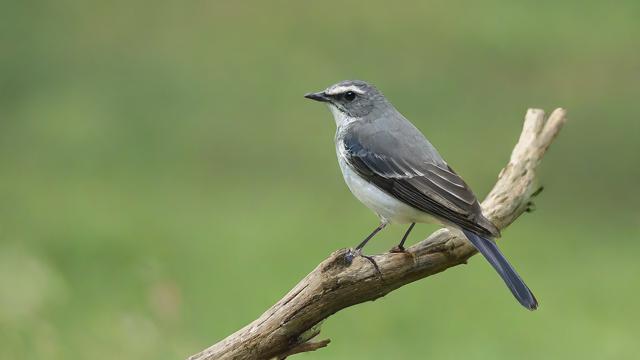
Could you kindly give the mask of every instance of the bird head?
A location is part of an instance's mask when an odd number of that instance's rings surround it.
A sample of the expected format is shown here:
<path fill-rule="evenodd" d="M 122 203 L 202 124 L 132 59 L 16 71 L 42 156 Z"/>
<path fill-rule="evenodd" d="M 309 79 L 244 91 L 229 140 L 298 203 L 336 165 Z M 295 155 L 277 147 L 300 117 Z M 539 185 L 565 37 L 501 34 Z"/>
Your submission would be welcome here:
<path fill-rule="evenodd" d="M 330 86 L 323 91 L 305 94 L 305 98 L 321 102 L 327 103 L 334 114 L 356 118 L 361 118 L 370 114 L 377 106 L 386 104 L 386 100 L 380 91 L 372 85 L 360 80 L 346 80 Z"/>

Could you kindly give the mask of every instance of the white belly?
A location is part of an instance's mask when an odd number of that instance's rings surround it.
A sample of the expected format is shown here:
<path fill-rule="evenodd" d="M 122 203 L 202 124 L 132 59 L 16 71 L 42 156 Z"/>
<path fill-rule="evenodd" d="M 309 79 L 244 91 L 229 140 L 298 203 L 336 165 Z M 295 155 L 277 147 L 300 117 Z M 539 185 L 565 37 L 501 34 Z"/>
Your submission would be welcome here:
<path fill-rule="evenodd" d="M 339 157 L 339 163 L 346 183 L 349 188 L 356 198 L 377 214 L 383 223 L 396 223 L 403 224 L 416 222 L 419 223 L 431 223 L 438 222 L 426 213 L 416 209 L 398 200 L 364 179 L 348 166 L 345 160 Z"/>

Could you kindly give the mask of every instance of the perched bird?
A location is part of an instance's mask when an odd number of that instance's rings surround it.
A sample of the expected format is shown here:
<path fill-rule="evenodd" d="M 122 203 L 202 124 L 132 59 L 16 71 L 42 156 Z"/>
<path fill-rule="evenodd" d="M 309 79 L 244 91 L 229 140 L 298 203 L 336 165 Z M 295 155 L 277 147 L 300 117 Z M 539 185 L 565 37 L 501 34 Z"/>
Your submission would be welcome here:
<path fill-rule="evenodd" d="M 392 105 L 377 88 L 363 81 L 347 80 L 333 85 L 322 91 L 305 94 L 306 98 L 326 103 L 333 115 L 337 128 L 335 139 L 338 161 L 346 183 L 351 191 L 360 201 L 377 214 L 381 224 L 354 249 L 359 256 L 365 244 L 389 223 L 410 224 L 401 241 L 392 251 L 404 251 L 403 246 L 415 223 L 440 223 L 451 228 L 461 230 L 471 243 L 497 271 L 517 300 L 527 309 L 534 310 L 539 306 L 535 297 L 492 240 L 500 235 L 499 230 L 483 215 L 476 197 L 466 183 L 455 173 L 425 136 Z"/>

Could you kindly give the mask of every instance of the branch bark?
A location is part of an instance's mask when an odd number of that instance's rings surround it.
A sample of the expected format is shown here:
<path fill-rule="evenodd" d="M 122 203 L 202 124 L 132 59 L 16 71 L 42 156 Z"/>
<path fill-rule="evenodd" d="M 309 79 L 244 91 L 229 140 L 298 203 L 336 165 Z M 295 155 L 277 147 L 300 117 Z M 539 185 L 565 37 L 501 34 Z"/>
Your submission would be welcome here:
<path fill-rule="evenodd" d="M 424 240 L 408 248 L 405 253 L 387 253 L 373 256 L 379 271 L 366 258 L 356 257 L 350 264 L 345 257 L 350 249 L 342 249 L 333 253 L 295 286 L 292 290 L 256 320 L 219 342 L 192 356 L 188 360 L 237 359 L 283 359 L 292 354 L 315 350 L 328 344 L 329 340 L 314 342 L 309 341 L 319 334 L 321 322 L 341 309 L 367 301 L 375 300 L 408 283 L 436 274 L 449 268 L 466 262 L 476 251 L 468 242 L 454 231 L 440 229 Z M 558 108 L 545 120 L 544 111 L 537 109 L 528 109 L 522 132 L 506 166 L 499 174 L 497 183 L 482 204 L 484 214 L 500 229 L 504 229 L 532 205 L 531 199 L 535 191 L 536 170 L 548 148 L 566 121 L 566 111 Z"/>

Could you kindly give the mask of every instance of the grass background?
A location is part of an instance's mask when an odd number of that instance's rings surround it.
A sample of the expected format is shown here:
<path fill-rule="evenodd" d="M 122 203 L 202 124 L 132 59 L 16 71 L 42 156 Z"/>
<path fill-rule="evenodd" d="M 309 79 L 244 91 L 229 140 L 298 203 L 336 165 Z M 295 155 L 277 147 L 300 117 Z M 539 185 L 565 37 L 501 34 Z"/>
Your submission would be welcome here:
<path fill-rule="evenodd" d="M 527 107 L 567 107 L 571 119 L 543 163 L 539 180 L 547 188 L 537 200 L 538 211 L 524 216 L 505 232 L 501 246 L 542 302 L 535 314 L 522 310 L 487 264 L 479 258 L 430 279 L 412 284 L 378 301 L 340 312 L 325 323 L 322 336 L 334 339 L 329 348 L 299 357 L 309 359 L 432 358 L 447 359 L 633 359 L 638 357 L 639 312 L 640 192 L 640 46 L 639 1 L 483 1 L 369 2 L 235 1 L 7 1 L 2 2 L 0 19 L 0 359 L 181 359 L 228 335 L 261 314 L 332 250 L 357 244 L 376 224 L 376 218 L 350 195 L 339 174 L 332 141 L 334 124 L 326 108 L 302 99 L 303 94 L 351 77 L 373 81 L 429 138 L 481 197 L 489 190 L 515 142 Z M 394 226 L 377 237 L 368 252 L 388 250 L 404 230 Z M 409 241 L 414 243 L 434 229 L 420 224 Z"/>

